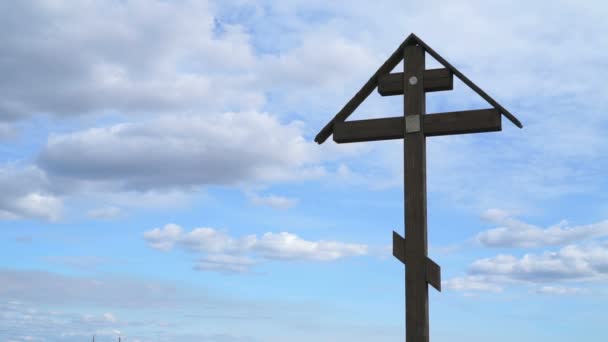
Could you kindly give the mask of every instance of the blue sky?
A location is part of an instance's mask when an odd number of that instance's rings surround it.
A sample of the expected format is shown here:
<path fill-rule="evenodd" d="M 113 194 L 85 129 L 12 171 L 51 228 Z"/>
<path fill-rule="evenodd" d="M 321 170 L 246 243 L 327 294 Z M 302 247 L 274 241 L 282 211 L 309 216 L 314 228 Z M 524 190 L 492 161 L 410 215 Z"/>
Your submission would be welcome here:
<path fill-rule="evenodd" d="M 0 4 L 0 225 L 0 341 L 89 341 L 94 333 L 99 341 L 141 341 L 267 342 L 292 341 L 404 341 L 404 267 L 390 254 L 393 229 L 403 235 L 403 144 L 401 140 L 336 145 L 331 138 L 319 146 L 313 138 L 412 31 L 522 121 L 523 130 L 504 119 L 501 132 L 427 138 L 428 239 L 430 257 L 442 267 L 442 293 L 429 288 L 431 341 L 567 341 L 583 337 L 589 342 L 606 340 L 604 316 L 608 302 L 608 252 L 607 113 L 608 6 L 600 1 L 489 2 L 485 1 L 364 2 L 286 1 L 13 1 Z M 488 104 L 455 78 L 453 91 L 427 94 L 427 113 L 487 108 Z M 381 97 L 375 91 L 349 119 L 399 116 L 402 112 L 401 97 Z M 427 68 L 440 67 L 427 54 Z"/>

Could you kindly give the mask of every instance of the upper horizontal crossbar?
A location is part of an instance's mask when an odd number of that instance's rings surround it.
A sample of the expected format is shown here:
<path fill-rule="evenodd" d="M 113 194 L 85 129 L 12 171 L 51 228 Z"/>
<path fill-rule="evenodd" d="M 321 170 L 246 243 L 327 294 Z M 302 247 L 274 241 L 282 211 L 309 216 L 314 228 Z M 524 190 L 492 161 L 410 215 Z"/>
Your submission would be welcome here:
<path fill-rule="evenodd" d="M 441 68 L 437 69 L 424 70 L 423 81 L 424 92 L 431 92 L 449 90 L 453 90 L 453 75 L 449 69 L 445 68 Z M 404 94 L 403 87 L 403 75 L 402 71 L 397 73 L 392 73 L 380 76 L 378 79 L 378 93 L 383 96 L 398 95 Z"/>

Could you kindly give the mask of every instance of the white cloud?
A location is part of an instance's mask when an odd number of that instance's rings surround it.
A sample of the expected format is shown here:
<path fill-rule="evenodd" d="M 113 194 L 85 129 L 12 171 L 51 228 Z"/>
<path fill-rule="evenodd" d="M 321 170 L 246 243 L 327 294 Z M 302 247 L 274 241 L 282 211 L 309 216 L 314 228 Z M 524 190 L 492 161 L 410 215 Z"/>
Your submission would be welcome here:
<path fill-rule="evenodd" d="M 255 193 L 251 192 L 247 192 L 246 194 L 249 199 L 253 204 L 258 205 L 263 205 L 281 209 L 286 209 L 294 207 L 297 203 L 297 199 L 290 198 L 281 196 L 273 195 L 260 196 Z"/>
<path fill-rule="evenodd" d="M 190 1 L 175 3 L 160 1 L 145 2 L 139 1 L 117 2 L 109 1 L 85 3 L 69 6 L 27 1 L 21 1 L 4 6 L 1 19 L 10 35 L 0 35 L 0 42 L 7 54 L 0 64 L 0 70 L 4 77 L 0 83 L 0 117 L 13 119 L 43 112 L 58 115 L 79 115 L 107 110 L 116 110 L 124 112 L 159 112 L 173 110 L 189 110 L 196 107 L 219 108 L 226 106 L 240 106 L 250 109 L 264 103 L 263 93 L 251 86 L 251 77 L 246 73 L 254 62 L 248 35 L 241 27 L 234 25 L 227 27 L 221 35 L 214 34 L 214 8 L 205 1 Z M 99 12 L 113 18 L 112 27 L 99 18 Z M 10 17 L 13 13 L 19 13 L 19 21 Z M 35 87 L 30 81 L 34 76 L 36 80 Z M 12 39 L 19 35 L 20 40 Z"/>
<path fill-rule="evenodd" d="M 299 91 L 318 86 L 337 85 L 355 73 L 373 66 L 372 51 L 352 37 L 346 37 L 332 24 L 310 26 L 300 22 L 298 32 L 285 41 L 289 46 L 281 53 L 260 54 L 255 51 L 253 39 L 262 40 L 267 38 L 251 36 L 252 28 L 236 22 L 225 23 L 218 13 L 230 4 L 209 4 L 205 1 L 187 1 L 178 3 L 129 1 L 125 3 L 103 2 L 86 5 L 53 7 L 46 4 L 23 2 L 10 5 L 3 13 L 19 12 L 23 22 L 2 18 L 12 33 L 31 43 L 25 44 L 8 36 L 0 36 L 0 41 L 10 54 L 0 66 L 5 82 L 0 82 L 0 112 L 13 119 L 44 112 L 59 115 L 79 115 L 106 110 L 143 113 L 225 108 L 256 109 L 265 102 L 264 91 L 288 88 Z M 97 13 L 105 13 L 115 19 L 111 28 L 97 17 Z M 37 87 L 28 86 L 32 75 L 37 75 Z M 68 49 L 74 52 L 64 59 L 62 53 Z M 291 17 L 293 9 L 289 7 L 284 13 Z M 278 15 L 281 21 L 287 20 L 285 16 Z M 285 31 L 273 33 L 285 35 Z M 323 47 L 323 55 L 317 52 Z"/>
<path fill-rule="evenodd" d="M 321 161 L 321 156 L 315 144 L 304 139 L 301 132 L 302 123 L 296 121 L 284 125 L 268 113 L 249 112 L 245 113 L 226 113 L 219 115 L 201 117 L 189 116 L 167 116 L 145 122 L 121 124 L 105 128 L 96 128 L 73 133 L 52 136 L 38 158 L 38 163 L 50 176 L 86 181 L 108 182 L 123 190 L 146 190 L 164 188 L 185 188 L 209 184 L 234 184 L 253 181 L 268 182 L 288 181 L 319 177 L 324 172 L 316 164 Z M 333 158 L 330 154 L 324 158 Z"/>
<path fill-rule="evenodd" d="M 442 282 L 442 287 L 448 289 L 459 291 L 474 291 L 493 292 L 497 293 L 499 292 L 503 292 L 503 287 L 491 281 L 486 277 L 480 276 L 467 276 L 465 277 L 456 277 Z"/>
<path fill-rule="evenodd" d="M 589 239 L 608 236 L 608 220 L 602 221 L 594 224 L 574 226 L 569 227 L 567 221 L 563 220 L 556 224 L 545 229 L 511 218 L 506 212 L 492 209 L 485 212 L 482 216 L 484 219 L 501 224 L 501 226 L 477 234 L 476 240 L 484 246 L 493 247 L 516 247 L 531 248 L 536 247 L 561 245 L 581 240 Z"/>
<path fill-rule="evenodd" d="M 235 239 L 223 232 L 207 227 L 196 228 L 185 234 L 179 225 L 169 224 L 162 228 L 155 228 L 144 233 L 144 238 L 152 248 L 166 251 L 176 246 L 192 251 L 210 254 L 205 258 L 201 259 L 195 267 L 201 270 L 213 270 L 235 272 L 244 272 L 251 266 L 255 264 L 255 260 L 243 255 L 249 254 L 268 260 L 294 260 L 331 261 L 346 257 L 364 255 L 368 254 L 368 247 L 363 244 L 355 244 L 332 241 L 310 241 L 302 239 L 297 235 L 286 232 L 274 233 L 269 232 L 265 233 L 259 238 L 255 235 L 244 236 L 239 239 Z"/>
<path fill-rule="evenodd" d="M 27 217 L 35 217 L 47 219 L 55 222 L 60 216 L 62 208 L 62 201 L 56 197 L 51 195 L 46 195 L 38 193 L 31 193 L 22 197 L 15 199 L 15 207 L 16 211 L 21 212 L 20 216 Z"/>
<path fill-rule="evenodd" d="M 502 222 L 509 217 L 509 214 L 505 211 L 500 209 L 492 208 L 484 211 L 480 216 L 482 219 L 491 222 L 498 223 Z"/>
<path fill-rule="evenodd" d="M 162 250 L 164 251 L 169 250 L 173 247 L 177 240 L 181 237 L 182 231 L 181 227 L 174 224 L 168 224 L 161 228 L 155 228 L 151 230 L 144 233 L 144 238 L 152 248 Z"/>
<path fill-rule="evenodd" d="M 0 196 L 0 220 L 7 220 L 29 218 L 33 218 L 54 221 L 58 220 L 61 216 L 63 207 L 63 202 L 61 198 L 51 193 L 51 186 L 45 176 L 44 172 L 33 166 L 24 167 L 20 167 L 16 165 L 6 164 L 0 166 L 0 186 L 3 190 Z"/>
<path fill-rule="evenodd" d="M 332 241 L 325 241 L 321 240 L 316 242 L 303 240 L 294 234 L 283 232 L 276 234 L 266 232 L 262 237 L 254 246 L 255 251 L 269 259 L 298 259 L 322 261 L 330 261 L 349 256 L 363 255 L 367 254 L 367 246 L 362 244 L 350 244 Z"/>
<path fill-rule="evenodd" d="M 498 27 L 487 20 L 487 13 L 495 13 L 495 5 L 472 2 L 446 6 L 438 13 L 433 1 L 398 16 L 404 5 L 393 1 L 394 13 L 386 13 L 361 2 L 344 9 L 327 3 L 292 3 L 280 7 L 249 4 L 250 11 L 239 12 L 239 20 L 230 20 L 241 3 L 213 4 L 186 1 L 178 4 L 154 2 L 150 5 L 134 2 L 52 7 L 45 4 L 10 4 L 25 18 L 35 18 L 29 26 L 6 17 L 12 35 L 1 38 L 16 63 L 0 65 L 5 81 L 0 108 L 19 117 L 41 112 L 67 116 L 114 109 L 122 114 L 197 113 L 258 110 L 270 92 L 268 105 L 277 116 L 295 116 L 312 122 L 302 136 L 315 133 L 348 99 L 411 30 L 412 22 L 419 26 L 416 33 L 524 121 L 525 131 L 507 131 L 489 138 L 444 137 L 429 146 L 429 191 L 440 191 L 460 205 L 482 207 L 504 204 L 508 208 L 532 208 L 536 200 L 595 189 L 592 173 L 559 160 L 599 161 L 606 146 L 602 136 L 601 96 L 594 98 L 598 105 L 581 109 L 580 116 L 573 117 L 569 111 L 589 102 L 586 94 L 600 94 L 604 85 L 593 70 L 603 66 L 594 46 L 606 46 L 606 38 L 592 34 L 584 55 L 589 67 L 577 72 L 566 67 L 572 59 L 570 45 L 579 34 L 555 25 L 544 25 L 542 30 L 529 35 L 529 29 L 541 22 L 577 17 L 582 31 L 593 32 L 603 24 L 601 7 L 590 10 L 563 3 L 546 13 L 544 5 L 534 5 L 524 16 Z M 284 160 L 265 160 L 238 173 L 238 167 L 223 160 L 199 160 L 201 156 L 211 157 L 197 141 L 172 134 L 158 133 L 155 138 L 135 137 L 130 125 L 114 133 L 101 129 L 99 142 L 113 147 L 114 154 L 92 145 L 94 131 L 81 131 L 77 139 L 61 135 L 63 145 L 46 146 L 43 166 L 55 176 L 82 181 L 109 182 L 115 190 L 144 190 L 236 181 L 281 181 L 287 179 L 308 179 L 332 176 L 320 159 L 304 168 Z M 336 179 L 341 180 L 349 176 L 355 181 L 376 188 L 402 186 L 402 149 L 389 145 L 350 144 L 331 149 L 342 152 L 357 145 L 356 152 L 372 150 L 377 157 L 364 159 L 361 167 L 348 163 L 356 173 L 340 167 Z M 87 162 L 92 162 L 82 149 L 65 147 L 70 142 L 80 142 L 102 154 L 100 171 L 90 170 L 62 154 L 73 152 Z M 471 106 L 470 94 L 455 92 L 440 101 L 429 101 L 430 110 L 451 106 Z M 472 53 L 461 49 L 462 29 L 468 40 L 484 47 Z M 106 13 L 117 19 L 110 29 L 95 14 Z M 364 31 L 347 30 L 351 22 L 366 23 Z M 321 15 L 312 26 L 303 11 Z M 117 146 L 124 146 L 137 157 L 127 159 Z M 554 99 L 565 99 L 556 104 L 564 112 L 557 112 L 545 103 L 555 103 Z M 315 149 L 323 158 L 331 141 Z M 430 25 L 429 16 L 442 18 L 442 25 Z M 552 111 L 553 115 L 540 119 L 532 113 Z M 10 37 L 19 36 L 31 43 L 27 47 Z M 39 86 L 31 88 L 31 74 L 36 74 Z M 199 149 L 181 152 L 172 144 Z M 381 112 L 366 107 L 364 112 L 385 117 Z M 214 165 L 231 171 L 222 177 Z M 469 20 L 455 20 L 451 13 L 458 13 Z M 63 52 L 68 49 L 77 52 L 65 59 Z M 549 53 L 560 58 L 537 59 Z M 588 82 L 563 82 L 583 77 Z M 470 165 L 477 165 L 476 171 L 464 172 Z M 206 131 L 189 132 L 200 138 Z M 390 30 L 382 23 L 397 23 Z M 572 133 L 565 137 L 559 135 L 566 129 Z M 521 108 L 511 108 L 508 102 L 518 104 Z M 387 105 L 388 113 L 399 108 Z M 500 6 L 507 14 L 513 8 Z M 517 133 L 517 141 L 506 141 Z M 525 94 L 529 90 L 536 95 L 531 98 Z M 510 191 L 514 184 L 522 191 Z M 299 155 L 288 149 L 285 154 Z"/>
<path fill-rule="evenodd" d="M 350 5 L 343 17 L 367 22 L 370 35 L 360 34 L 358 39 L 373 50 L 385 51 L 384 58 L 415 26 L 417 34 L 519 118 L 524 124 L 524 130 L 515 129 L 507 120 L 503 120 L 503 133 L 431 138 L 427 146 L 429 191 L 440 192 L 457 205 L 477 210 L 498 205 L 530 213 L 538 208 L 539 200 L 552 199 L 566 194 L 598 192 L 598 178 L 607 163 L 603 152 L 608 146 L 603 136 L 606 102 L 593 88 L 607 89 L 594 74 L 606 67 L 596 52 L 588 51 L 584 58 L 589 60 L 583 73 L 594 79 L 593 86 L 570 81 L 582 76 L 566 66 L 576 53 L 567 47 L 582 37 L 583 32 L 597 30 L 604 26 L 605 7 L 597 3 L 584 9 L 562 1 L 546 12 L 546 3 L 540 2 L 527 9 L 526 14 L 512 16 L 518 20 L 509 21 L 499 27 L 487 19 L 500 8 L 503 13 L 515 11 L 517 6 L 505 6 L 474 1 L 440 6 L 441 11 L 437 12 L 437 1 L 429 1 L 412 11 L 399 11 L 407 6 L 396 1 L 387 6 L 396 9 L 390 13 L 363 5 Z M 488 107 L 473 91 L 462 91 L 465 87 L 456 80 L 454 91 L 427 96 L 428 112 Z M 363 164 L 382 169 L 384 178 L 394 179 L 393 185 L 402 184 L 402 150 L 393 145 L 383 144 L 374 147 L 374 153 L 383 153 L 382 162 L 362 160 Z M 542 30 L 529 35 L 529 29 L 544 21 L 557 23 L 572 21 L 580 23 L 580 31 L 567 30 L 565 26 L 546 24 Z M 608 46 L 606 37 L 593 37 L 596 46 Z M 478 48 L 471 50 L 462 49 L 463 37 Z M 442 25 L 435 25 L 429 18 L 441 18 Z M 396 23 L 389 30 L 385 24 L 387 20 Z M 349 98 L 345 97 L 335 108 L 339 109 Z M 559 59 L 538 57 L 559 54 Z M 552 116 L 537 116 L 541 113 L 551 112 Z M 396 108 L 383 116 L 395 115 Z M 597 166 L 581 168 L 581 163 Z M 564 130 L 569 132 L 568 137 L 562 137 Z M 382 16 L 382 21 L 371 20 Z M 362 78 L 359 85 L 368 79 Z"/>
<path fill-rule="evenodd" d="M 557 294 L 564 295 L 589 293 L 588 289 L 561 285 L 570 282 L 584 283 L 603 282 L 608 281 L 608 241 L 587 243 L 583 245 L 568 245 L 555 252 L 546 251 L 541 254 L 526 253 L 522 257 L 506 254 L 499 254 L 493 257 L 474 260 L 468 268 L 466 276 L 453 278 L 442 282 L 446 288 L 462 291 L 487 291 L 500 292 L 508 285 L 520 286 L 525 285 L 542 285 L 533 291 L 540 294 Z"/>
<path fill-rule="evenodd" d="M 354 74 L 360 73 L 365 70 L 374 70 L 378 68 L 376 59 L 369 48 L 354 40 L 349 39 L 326 26 L 317 29 L 308 31 L 303 35 L 300 44 L 283 55 L 266 55 L 261 57 L 260 66 L 260 73 L 265 76 L 261 81 L 264 85 L 275 88 L 286 88 L 291 90 L 295 89 L 299 92 L 307 88 L 314 87 L 325 91 L 331 87 L 339 87 L 347 81 L 351 81 Z"/>
<path fill-rule="evenodd" d="M 541 254 L 526 254 L 522 257 L 518 258 L 512 255 L 500 254 L 495 257 L 480 259 L 472 263 L 469 269 L 470 275 L 491 276 L 498 276 L 514 281 L 536 283 L 542 283 L 560 281 L 599 281 L 608 279 L 608 246 L 595 244 L 589 244 L 584 246 L 572 245 L 565 246 L 556 252 L 545 252 Z"/>
<path fill-rule="evenodd" d="M 240 242 L 233 239 L 223 232 L 218 231 L 212 228 L 204 227 L 200 227 L 178 237 L 180 243 L 186 247 L 193 250 L 214 253 L 221 253 L 227 251 L 236 251 L 239 245 L 244 244 L 244 248 L 248 248 L 250 245 L 247 238 L 243 238 Z"/>

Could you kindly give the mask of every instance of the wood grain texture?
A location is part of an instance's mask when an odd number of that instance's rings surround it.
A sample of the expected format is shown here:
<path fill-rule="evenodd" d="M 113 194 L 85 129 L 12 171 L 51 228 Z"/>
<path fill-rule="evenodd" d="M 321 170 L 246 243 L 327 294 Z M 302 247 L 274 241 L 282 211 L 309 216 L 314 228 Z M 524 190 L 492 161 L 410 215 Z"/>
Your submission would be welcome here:
<path fill-rule="evenodd" d="M 441 68 L 439 69 L 430 69 L 424 71 L 424 88 L 425 92 L 431 92 L 449 90 L 453 90 L 453 77 L 451 71 L 446 68 Z M 392 73 L 379 76 L 378 81 L 378 93 L 383 96 L 401 95 L 404 94 L 403 89 L 403 73 L 399 72 L 400 73 Z"/>
<path fill-rule="evenodd" d="M 451 112 L 430 114 L 422 116 L 423 129 L 425 136 L 435 136 L 459 134 L 477 133 L 501 131 L 501 115 L 499 111 L 495 109 L 483 109 L 477 110 Z M 333 140 L 337 143 L 346 143 L 387 140 L 396 139 L 403 139 L 404 135 L 404 116 L 396 117 L 338 122 L 334 126 Z"/>
<path fill-rule="evenodd" d="M 489 132 L 501 131 L 501 115 L 499 111 L 495 109 L 484 109 L 480 110 L 476 110 L 452 112 L 426 115 L 423 118 L 423 124 L 425 136 L 435 136 L 461 134 Z"/>
<path fill-rule="evenodd" d="M 405 280 L 406 284 L 406 342 L 429 342 L 429 333 L 428 288 L 426 280 L 427 237 L 426 190 L 426 142 L 423 127 L 421 131 L 405 134 L 404 145 L 405 220 L 406 254 L 407 263 Z M 423 72 L 425 70 L 424 49 L 420 46 L 407 45 L 404 49 L 404 70 L 403 87 L 408 95 L 404 97 L 404 115 L 425 115 L 425 98 Z M 419 82 L 413 85 L 408 83 L 408 79 L 413 76 L 417 76 Z"/>
<path fill-rule="evenodd" d="M 316 136 L 315 141 L 321 145 L 333 132 L 334 142 L 343 143 L 395 139 L 404 138 L 404 218 L 405 228 L 404 237 L 393 231 L 393 255 L 405 265 L 406 342 L 429 342 L 429 317 L 428 284 L 441 291 L 441 267 L 428 257 L 427 232 L 426 144 L 426 136 L 433 136 L 500 131 L 502 114 L 519 127 L 523 127 L 518 120 L 427 45 L 412 33 L 354 96 Z M 472 110 L 432 114 L 426 115 L 426 92 L 431 91 L 448 90 L 453 88 L 453 74 L 492 105 L 491 109 Z M 403 116 L 345 122 L 346 118 L 365 100 L 376 87 L 381 95 L 394 95 L 403 94 Z M 425 51 L 446 68 L 425 70 Z M 405 68 L 402 73 L 388 74 L 403 59 Z M 410 124 L 410 133 L 406 129 L 406 121 L 418 120 L 420 129 Z M 408 82 L 414 75 L 418 81 Z"/>
<path fill-rule="evenodd" d="M 404 116 L 399 117 L 385 118 L 377 119 L 359 120 L 342 122 L 338 122 L 334 124 L 333 140 L 337 143 L 346 143 L 370 141 L 397 139 L 403 139 L 404 135 Z"/>
<path fill-rule="evenodd" d="M 427 257 L 425 261 L 425 281 L 430 284 L 439 291 L 441 291 L 441 275 L 440 266 L 435 263 L 434 261 Z M 393 231 L 393 256 L 406 265 L 406 242 L 404 238 L 400 236 L 397 232 Z"/>

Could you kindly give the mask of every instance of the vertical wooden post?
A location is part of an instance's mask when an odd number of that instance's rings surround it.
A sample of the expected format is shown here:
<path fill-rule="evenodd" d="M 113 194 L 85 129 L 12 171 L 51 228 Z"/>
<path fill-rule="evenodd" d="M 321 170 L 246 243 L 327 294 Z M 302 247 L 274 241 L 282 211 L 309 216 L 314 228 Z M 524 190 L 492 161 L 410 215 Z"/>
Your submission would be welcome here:
<path fill-rule="evenodd" d="M 426 144 L 421 117 L 425 114 L 425 94 L 423 86 L 423 78 L 425 67 L 425 52 L 422 46 L 411 44 L 404 47 L 404 114 L 405 118 L 404 149 L 405 218 L 406 264 L 406 342 L 429 342 L 429 326 L 428 289 L 426 279 L 427 243 L 426 184 Z"/>

